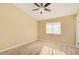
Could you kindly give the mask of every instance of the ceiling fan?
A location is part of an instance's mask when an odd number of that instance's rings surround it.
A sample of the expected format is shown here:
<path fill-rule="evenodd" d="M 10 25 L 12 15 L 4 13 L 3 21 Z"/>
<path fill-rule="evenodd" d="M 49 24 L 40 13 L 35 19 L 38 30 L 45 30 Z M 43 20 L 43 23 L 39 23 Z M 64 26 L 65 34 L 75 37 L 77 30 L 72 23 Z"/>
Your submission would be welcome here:
<path fill-rule="evenodd" d="M 36 4 L 38 3 L 34 3 L 38 8 L 32 10 L 32 11 L 36 11 L 39 10 L 41 15 L 43 12 L 44 11 L 49 11 L 50 13 L 51 10 L 47 8 L 51 3 L 45 3 L 47 4 L 40 3 Z"/>

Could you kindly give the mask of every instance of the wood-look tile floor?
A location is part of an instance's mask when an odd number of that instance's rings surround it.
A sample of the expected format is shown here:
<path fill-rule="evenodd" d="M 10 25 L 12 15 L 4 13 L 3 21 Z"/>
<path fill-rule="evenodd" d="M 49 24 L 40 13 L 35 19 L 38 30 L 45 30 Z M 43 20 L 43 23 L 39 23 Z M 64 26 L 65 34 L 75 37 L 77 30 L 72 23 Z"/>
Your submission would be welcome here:
<path fill-rule="evenodd" d="M 49 55 L 63 55 L 63 54 L 68 55 L 79 55 L 79 49 L 74 47 L 63 45 L 56 43 L 51 43 L 49 40 L 49 42 L 41 40 L 40 40 L 38 41 L 37 41 L 27 44 L 20 46 L 16 48 L 11 49 L 3 52 L 0 52 L 0 55 L 41 55 L 41 54 L 41 53 L 44 49 L 49 49 L 48 50 L 51 48 L 51 49 L 52 50 L 48 51 L 48 53 L 46 55 L 48 54 Z M 45 53 L 42 54 L 42 55 L 43 55 L 46 53 L 45 51 L 44 51 Z M 49 54 L 49 51 L 50 53 L 52 54 Z M 47 48 L 47 47 L 48 47 L 49 48 Z M 60 52 L 61 52 L 61 53 L 60 54 Z"/>

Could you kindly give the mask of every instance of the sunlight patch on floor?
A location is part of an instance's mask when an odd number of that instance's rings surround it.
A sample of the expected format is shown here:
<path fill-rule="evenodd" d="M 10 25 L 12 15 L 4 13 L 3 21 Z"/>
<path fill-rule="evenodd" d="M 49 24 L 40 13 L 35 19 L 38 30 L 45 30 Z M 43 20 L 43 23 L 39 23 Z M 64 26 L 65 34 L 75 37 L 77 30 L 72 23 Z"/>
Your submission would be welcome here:
<path fill-rule="evenodd" d="M 39 54 L 42 55 L 67 55 L 65 53 L 59 50 L 57 50 L 47 46 L 44 46 L 42 49 L 41 53 Z"/>
<path fill-rule="evenodd" d="M 53 49 L 53 55 L 67 55 L 65 53 L 59 50 Z"/>
<path fill-rule="evenodd" d="M 48 47 L 49 46 L 44 46 L 40 54 L 41 55 L 52 55 L 52 48 Z"/>

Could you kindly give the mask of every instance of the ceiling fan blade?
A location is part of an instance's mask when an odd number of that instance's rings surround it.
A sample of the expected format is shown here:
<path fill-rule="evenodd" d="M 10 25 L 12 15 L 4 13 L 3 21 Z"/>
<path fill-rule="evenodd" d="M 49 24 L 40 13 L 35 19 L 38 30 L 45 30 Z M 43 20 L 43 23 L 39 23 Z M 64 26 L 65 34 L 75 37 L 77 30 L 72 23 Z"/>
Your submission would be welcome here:
<path fill-rule="evenodd" d="M 48 11 L 50 12 L 51 10 L 46 8 L 43 10 Z"/>
<path fill-rule="evenodd" d="M 47 3 L 43 6 L 46 7 L 52 3 Z"/>
<path fill-rule="evenodd" d="M 36 3 L 33 3 L 38 7 L 40 7 L 40 5 Z"/>
<path fill-rule="evenodd" d="M 40 10 L 39 9 L 38 7 L 37 9 L 33 9 L 32 11 Z"/>
<path fill-rule="evenodd" d="M 43 3 L 40 3 L 41 6 L 43 6 Z"/>
<path fill-rule="evenodd" d="M 42 14 L 42 11 L 39 13 Z"/>

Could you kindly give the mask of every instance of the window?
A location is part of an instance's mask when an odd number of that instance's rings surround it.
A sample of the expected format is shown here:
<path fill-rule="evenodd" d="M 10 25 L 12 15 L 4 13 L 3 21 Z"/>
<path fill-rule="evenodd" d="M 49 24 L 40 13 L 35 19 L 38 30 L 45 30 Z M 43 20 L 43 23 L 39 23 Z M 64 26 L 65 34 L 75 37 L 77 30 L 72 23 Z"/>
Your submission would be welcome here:
<path fill-rule="evenodd" d="M 49 34 L 61 34 L 61 23 L 59 22 L 54 22 L 52 23 L 46 23 L 46 33 Z"/>

